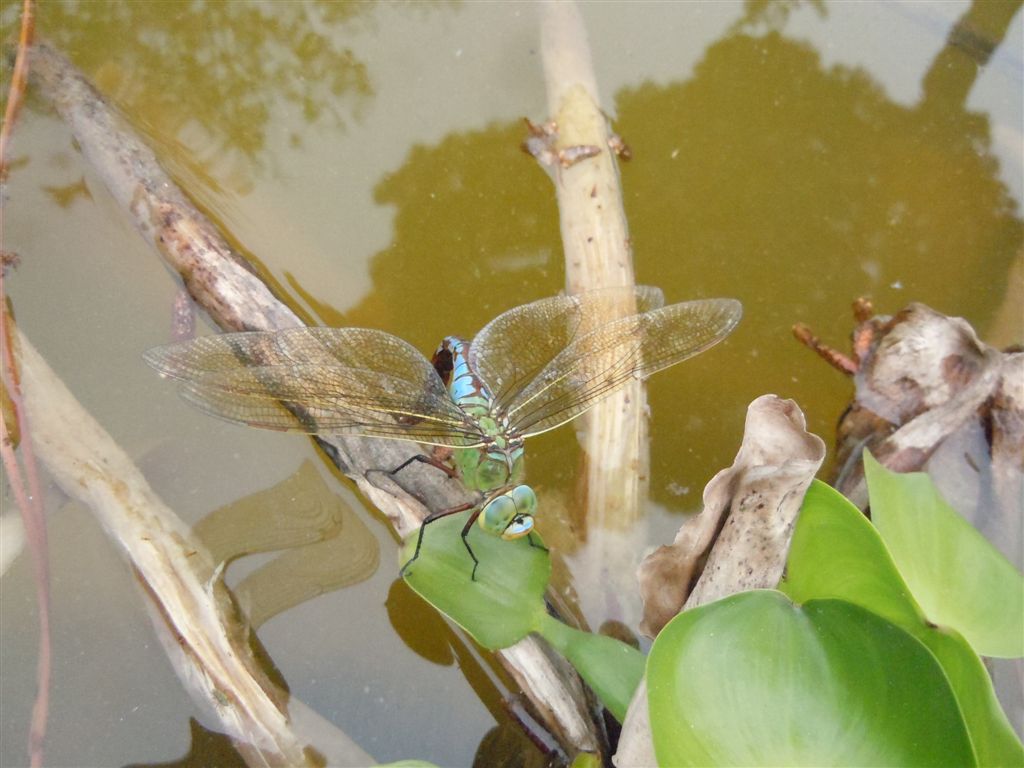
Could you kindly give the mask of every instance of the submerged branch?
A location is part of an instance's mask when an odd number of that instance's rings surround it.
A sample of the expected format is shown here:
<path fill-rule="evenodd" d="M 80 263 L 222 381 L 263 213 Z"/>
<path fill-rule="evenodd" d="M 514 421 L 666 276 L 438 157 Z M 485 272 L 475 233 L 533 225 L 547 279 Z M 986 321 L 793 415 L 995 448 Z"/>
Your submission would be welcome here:
<path fill-rule="evenodd" d="M 127 213 L 142 236 L 181 277 L 193 298 L 224 331 L 277 330 L 303 325 L 301 319 L 271 291 L 240 254 L 233 249 L 208 218 L 200 212 L 162 168 L 154 154 L 86 78 L 62 55 L 42 42 L 32 50 L 33 79 L 42 89 L 71 129 L 86 159 L 95 167 L 110 192 Z M 437 482 L 436 473 L 409 471 L 394 479 L 378 470 L 393 468 L 418 451 L 412 445 L 361 438 L 321 438 L 321 443 L 341 470 L 354 479 L 366 496 L 385 514 L 401 537 L 415 529 L 427 511 L 416 497 L 447 507 L 452 499 L 464 500 L 460 484 Z"/>

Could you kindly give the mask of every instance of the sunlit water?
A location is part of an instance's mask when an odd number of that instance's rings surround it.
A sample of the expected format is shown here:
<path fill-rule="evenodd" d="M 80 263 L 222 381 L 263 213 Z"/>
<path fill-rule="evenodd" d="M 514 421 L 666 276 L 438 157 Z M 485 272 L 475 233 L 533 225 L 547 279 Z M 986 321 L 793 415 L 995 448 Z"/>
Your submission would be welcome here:
<path fill-rule="evenodd" d="M 1021 250 L 1022 32 L 1019 13 L 987 66 L 978 71 L 964 53 L 943 54 L 947 33 L 968 3 L 805 3 L 787 16 L 784 4 L 755 4 L 764 14 L 730 3 L 608 3 L 583 6 L 605 107 L 636 156 L 621 172 L 639 280 L 661 286 L 670 301 L 732 295 L 745 303 L 745 321 L 725 345 L 652 379 L 651 545 L 668 541 L 684 514 L 698 509 L 703 485 L 737 450 L 747 403 L 766 391 L 795 399 L 826 442 L 851 392 L 851 384 L 790 339 L 789 326 L 801 320 L 841 348 L 850 329 L 849 301 L 869 294 L 883 313 L 917 300 L 970 321 L 984 337 L 998 317 L 1011 265 Z M 403 337 L 428 354 L 444 334 L 471 334 L 499 311 L 561 290 L 564 280 L 556 208 L 548 179 L 520 149 L 523 116 L 546 117 L 535 7 L 529 4 L 83 3 L 41 6 L 37 30 L 60 46 L 134 122 L 181 184 L 317 323 L 378 327 Z M 139 239 L 44 102 L 33 95 L 17 126 L 3 244 L 22 257 L 8 284 L 20 325 L 85 406 L 137 460 L 160 495 L 187 521 L 284 479 L 315 453 L 307 439 L 223 425 L 190 409 L 141 362 L 141 351 L 171 338 L 171 306 L 178 283 Z M 382 546 L 382 567 L 370 581 L 304 604 L 266 623 L 259 636 L 291 691 L 382 761 L 413 757 L 466 766 L 502 708 L 470 656 L 454 664 L 446 629 L 395 580 L 395 542 L 384 523 L 365 513 Z M 172 762 L 190 751 L 188 717 L 200 716 L 165 660 L 126 566 L 88 513 L 50 489 L 55 665 L 47 760 L 50 766 Z M 22 556 L 2 579 L 0 764 L 22 765 L 34 683 L 36 628 L 31 570 Z M 530 479 L 541 497 L 571 503 L 579 454 L 571 428 L 529 442 Z M 355 494 L 322 468 L 332 488 L 357 507 Z M 10 31 L 17 9 L 7 7 L 2 20 Z"/>

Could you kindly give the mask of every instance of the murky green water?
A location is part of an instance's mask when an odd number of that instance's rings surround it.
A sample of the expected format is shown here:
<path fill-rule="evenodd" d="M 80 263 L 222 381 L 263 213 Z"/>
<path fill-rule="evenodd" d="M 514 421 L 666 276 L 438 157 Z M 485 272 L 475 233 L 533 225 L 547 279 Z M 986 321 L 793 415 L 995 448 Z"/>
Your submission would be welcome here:
<path fill-rule="evenodd" d="M 652 545 L 669 539 L 683 514 L 698 509 L 705 481 L 736 454 L 747 402 L 768 391 L 796 399 L 826 442 L 852 388 L 849 383 L 791 340 L 789 326 L 803 320 L 834 344 L 845 346 L 851 299 L 867 294 L 884 313 L 916 300 L 971 321 L 983 336 L 999 321 L 1010 268 L 1022 248 L 1022 26 L 1012 4 L 977 3 L 976 41 L 1000 44 L 981 70 L 963 49 L 945 47 L 947 33 L 969 3 L 705 3 L 590 3 L 583 6 L 605 106 L 635 154 L 621 174 L 640 281 L 660 285 L 670 301 L 732 295 L 745 304 L 744 323 L 725 345 L 652 379 Z M 523 116 L 546 117 L 534 4 L 409 3 L 80 2 L 41 6 L 37 30 L 60 46 L 131 119 L 184 187 L 317 323 L 382 327 L 429 353 L 446 333 L 470 335 L 496 313 L 563 288 L 557 211 L 548 177 L 520 149 Z M 176 282 L 132 230 L 44 101 L 32 96 L 16 130 L 3 243 L 23 260 L 7 282 L 21 326 L 86 407 L 138 461 L 163 499 L 188 521 L 285 478 L 314 453 L 307 440 L 224 425 L 190 410 L 141 362 L 141 350 L 168 340 Z M 307 603 L 265 624 L 259 635 L 293 693 L 383 761 L 416 757 L 465 766 L 502 709 L 478 662 L 449 648 L 446 628 L 394 581 L 394 542 L 385 525 L 367 516 L 383 547 L 381 570 L 367 583 Z M 54 693 L 47 753 L 51 766 L 173 762 L 189 751 L 188 717 L 199 716 L 166 662 L 121 559 L 85 510 L 50 497 L 55 637 Z M 21 765 L 34 684 L 36 630 L 30 569 L 22 556 L 2 579 L 2 765 Z M 578 454 L 572 430 L 563 429 L 530 442 L 530 478 L 542 498 L 572 498 Z M 13 27 L 15 7 L 3 10 L 4 33 Z"/>

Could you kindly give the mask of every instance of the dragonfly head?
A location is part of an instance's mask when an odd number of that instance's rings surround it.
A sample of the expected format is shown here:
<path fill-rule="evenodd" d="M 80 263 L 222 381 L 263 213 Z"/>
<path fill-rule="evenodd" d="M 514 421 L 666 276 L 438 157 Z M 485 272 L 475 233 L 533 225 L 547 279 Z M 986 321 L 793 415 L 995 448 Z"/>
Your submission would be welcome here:
<path fill-rule="evenodd" d="M 534 514 L 538 505 L 533 489 L 526 485 L 519 485 L 488 498 L 482 508 L 478 520 L 480 526 L 490 534 L 500 536 L 504 539 L 508 540 L 522 537 L 530 533 L 534 526 Z"/>

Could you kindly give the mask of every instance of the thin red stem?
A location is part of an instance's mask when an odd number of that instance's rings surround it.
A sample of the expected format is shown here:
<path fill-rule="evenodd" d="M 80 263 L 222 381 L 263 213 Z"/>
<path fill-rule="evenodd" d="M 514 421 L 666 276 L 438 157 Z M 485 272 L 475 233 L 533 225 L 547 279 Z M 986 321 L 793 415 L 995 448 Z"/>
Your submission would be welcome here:
<path fill-rule="evenodd" d="M 4 266 L 0 266 L 0 380 L 10 400 L 18 427 L 25 478 L 19 466 L 6 422 L 0 414 L 0 453 L 17 504 L 21 513 L 35 578 L 39 616 L 39 644 L 37 664 L 37 694 L 32 713 L 28 747 L 30 764 L 33 768 L 42 767 L 44 760 L 43 747 L 48 719 L 52 664 L 51 621 L 47 531 L 40 485 L 28 421 L 23 405 L 19 378 L 13 351 L 12 326 L 9 322 L 4 281 Z M 8 149 L 16 118 L 23 100 L 28 74 L 28 54 L 34 34 L 34 0 L 23 0 L 19 41 L 3 123 L 0 127 L 0 180 L 6 179 L 8 171 Z"/>

